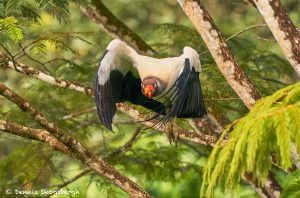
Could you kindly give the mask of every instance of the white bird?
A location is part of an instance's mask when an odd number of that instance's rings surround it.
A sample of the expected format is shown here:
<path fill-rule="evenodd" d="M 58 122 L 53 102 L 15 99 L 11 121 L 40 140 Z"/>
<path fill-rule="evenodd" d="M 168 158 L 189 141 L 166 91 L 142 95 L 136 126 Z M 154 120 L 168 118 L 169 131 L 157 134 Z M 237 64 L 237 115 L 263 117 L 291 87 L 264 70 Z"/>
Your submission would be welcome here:
<path fill-rule="evenodd" d="M 159 59 L 138 54 L 136 51 L 121 40 L 115 39 L 110 42 L 100 61 L 95 82 L 95 99 L 99 118 L 102 123 L 107 129 L 112 130 L 112 123 L 113 117 L 116 111 L 116 103 L 126 101 L 142 106 L 156 112 L 156 115 L 150 119 L 156 118 L 162 115 L 158 123 L 165 124 L 177 117 L 182 118 L 187 118 L 202 117 L 206 112 L 203 99 L 201 86 L 199 78 L 199 72 L 201 72 L 201 66 L 198 53 L 190 47 L 184 47 L 183 54 L 177 57 L 172 57 Z"/>

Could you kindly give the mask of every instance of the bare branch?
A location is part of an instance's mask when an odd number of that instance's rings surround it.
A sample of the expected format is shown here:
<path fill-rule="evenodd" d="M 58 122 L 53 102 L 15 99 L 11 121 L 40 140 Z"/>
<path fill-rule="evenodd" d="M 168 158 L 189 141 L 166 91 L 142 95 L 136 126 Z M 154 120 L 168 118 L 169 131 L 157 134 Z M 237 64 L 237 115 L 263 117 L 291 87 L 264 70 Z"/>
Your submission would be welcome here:
<path fill-rule="evenodd" d="M 91 172 L 91 169 L 87 169 L 78 174 L 74 177 L 61 184 L 55 185 L 51 185 L 50 188 L 55 187 L 57 187 L 56 191 L 57 191 L 65 187 L 74 182 L 80 178 Z"/>
<path fill-rule="evenodd" d="M 252 25 L 245 28 L 233 34 L 226 39 L 226 41 L 228 41 L 237 36 L 249 30 L 263 27 L 267 27 L 267 25 L 265 24 L 258 24 L 256 25 Z"/>
<path fill-rule="evenodd" d="M 17 63 L 16 61 L 15 65 L 12 60 L 5 54 L 0 52 L 0 68 L 7 68 L 7 67 L 16 71 L 27 75 L 43 81 L 53 85 L 74 90 L 88 95 L 93 95 L 93 89 L 90 87 L 66 80 L 62 80 L 47 74 L 46 74 L 39 70 L 32 67 L 30 67 L 21 63 Z"/>
<path fill-rule="evenodd" d="M 262 0 L 249 0 L 249 2 L 257 6 L 255 6 L 263 17 L 266 23 L 270 29 L 282 50 L 284 54 L 290 63 L 294 68 L 298 75 L 300 75 L 300 33 L 289 17 L 280 0 L 268 0 L 270 1 Z"/>
<path fill-rule="evenodd" d="M 291 153 L 291 158 L 294 163 L 293 166 L 293 171 L 297 169 L 300 169 L 300 160 L 299 155 L 297 151 L 296 145 L 294 144 L 292 144 Z"/>
<path fill-rule="evenodd" d="M 25 56 L 30 60 L 37 63 L 43 67 L 50 75 L 52 75 L 51 71 L 47 68 L 45 64 L 38 60 L 30 56 L 25 50 L 25 48 L 24 50 L 22 46 L 20 43 L 19 45 L 21 49 L 22 47 L 23 51 L 23 55 Z M 17 60 L 16 58 L 15 60 Z"/>
<path fill-rule="evenodd" d="M 179 139 L 185 140 L 193 142 L 200 144 L 213 146 L 217 141 L 218 139 L 219 138 L 214 135 L 205 135 L 201 133 L 190 132 L 180 127 L 175 123 L 174 123 L 173 127 L 173 131 L 177 133 L 179 137 Z M 133 119 L 138 121 L 141 120 L 145 120 L 145 115 L 142 115 L 136 110 L 123 103 L 118 103 L 116 108 L 120 111 L 125 113 L 132 117 Z M 152 121 L 141 122 L 146 126 L 151 127 L 155 125 L 155 119 L 154 121 L 150 120 Z M 167 130 L 165 126 L 161 126 L 159 130 L 164 133 L 167 133 Z M 226 140 L 222 141 L 225 145 L 226 141 Z"/>
<path fill-rule="evenodd" d="M 91 107 L 89 108 L 88 108 L 78 112 L 74 112 L 68 115 L 65 116 L 64 115 L 62 119 L 67 120 L 67 119 L 71 119 L 71 118 L 75 117 L 88 113 L 95 111 L 96 111 L 96 107 Z"/>
<path fill-rule="evenodd" d="M 129 150 L 132 146 L 137 140 L 140 136 L 141 128 L 138 127 L 130 139 L 122 146 L 116 149 L 112 152 L 108 154 L 108 155 L 103 158 L 105 159 L 110 159 L 115 157 Z M 65 182 L 61 184 L 55 185 L 51 185 L 50 188 L 53 187 L 57 187 L 56 191 L 60 190 L 60 189 L 65 187 L 74 182 L 80 178 L 91 172 L 91 169 L 86 169 L 74 177 Z"/>
<path fill-rule="evenodd" d="M 13 68 L 13 63 L 9 57 L 5 54 L 0 52 L 0 67 L 4 68 L 7 67 L 11 69 L 35 78 L 53 85 L 74 90 L 78 92 L 93 96 L 93 88 L 70 81 L 59 79 L 50 75 L 44 73 L 37 69 L 28 66 L 21 63 L 15 63 L 17 71 L 14 66 Z M 180 138 L 194 142 L 197 142 L 201 144 L 210 145 L 214 145 L 217 140 L 217 137 L 213 135 L 207 135 L 195 133 L 190 132 L 182 129 L 178 134 Z M 142 117 L 139 112 L 128 105 L 124 103 L 117 105 L 118 110 L 129 115 L 136 120 L 140 120 L 140 117 Z M 155 120 L 154 121 L 142 122 L 147 126 L 152 126 L 155 124 Z M 210 128 L 213 130 L 216 125 L 212 125 Z M 215 129 L 217 130 L 215 134 L 219 134 L 219 129 Z M 161 131 L 165 132 L 165 128 L 162 128 Z"/>
<path fill-rule="evenodd" d="M 278 184 L 274 177 L 273 177 L 271 173 L 269 173 L 269 177 L 267 181 L 266 180 L 265 185 L 264 187 L 260 187 L 260 185 L 256 182 L 253 179 L 251 174 L 245 174 L 244 176 L 244 180 L 255 189 L 256 192 L 263 198 L 279 198 L 278 191 L 280 195 L 280 193 L 279 189 L 280 189 Z"/>
<path fill-rule="evenodd" d="M 101 1 L 93 0 L 92 3 L 93 7 L 89 6 L 81 6 L 81 10 L 91 19 L 110 35 L 114 38 L 118 38 L 126 42 L 127 43 L 139 52 L 139 53 L 149 55 L 153 55 L 157 53 L 145 42 L 137 35 L 111 13 L 105 6 Z M 213 124 L 212 125 L 208 127 L 212 129 L 217 125 L 220 125 L 221 121 L 220 120 L 216 120 L 212 121 L 208 122 L 205 123 L 209 124 Z M 216 114 L 218 113 L 210 112 L 208 113 L 213 114 L 213 117 L 217 117 Z M 198 128 L 198 130 L 202 131 L 201 128 Z M 207 118 L 208 119 L 211 117 Z"/>
<path fill-rule="evenodd" d="M 155 51 L 146 43 L 134 32 L 123 23 L 109 11 L 101 1 L 96 0 L 92 0 L 92 3 L 93 7 L 89 6 L 81 6 L 81 10 L 91 19 L 97 24 L 105 31 L 114 38 L 118 38 L 123 40 L 124 41 L 132 47 L 141 53 L 151 55 L 155 54 Z"/>
<path fill-rule="evenodd" d="M 106 157 L 104 158 L 112 158 L 126 151 L 130 148 L 131 148 L 134 143 L 138 140 L 141 134 L 141 127 L 138 127 L 135 131 L 131 138 L 122 146 L 118 148 L 112 152 Z"/>
<path fill-rule="evenodd" d="M 178 0 L 179 3 L 183 9 L 183 10 L 189 18 L 196 28 L 207 46 L 210 52 L 214 58 L 220 70 L 230 85 L 248 108 L 251 108 L 260 97 L 260 95 L 254 86 L 245 74 L 241 69 L 238 64 L 235 60 L 224 39 L 214 23 L 212 19 L 207 11 L 202 4 L 200 0 Z"/>
<path fill-rule="evenodd" d="M 0 84 L 0 94 L 17 105 L 21 109 L 28 114 L 43 127 L 48 130 L 49 133 L 59 141 L 69 148 L 72 152 L 73 156 L 79 160 L 97 173 L 116 185 L 133 197 L 152 197 L 135 183 L 128 178 L 122 175 L 106 162 L 99 158 L 78 141 L 69 135 L 59 128 L 52 122 L 51 122 L 41 113 L 36 109 L 33 106 L 3 84 Z"/>
<path fill-rule="evenodd" d="M 71 157 L 75 157 L 70 149 L 56 139 L 47 131 L 42 129 L 38 129 L 27 127 L 13 123 L 1 120 L 0 121 L 0 130 L 3 131 L 19 136 L 42 142 L 48 143 L 53 149 L 61 152 Z M 140 136 L 141 128 L 137 128 L 137 129 L 132 136 L 126 143 L 107 155 L 104 159 L 110 159 L 115 157 L 120 154 L 125 152 L 130 149 Z M 86 169 L 74 177 L 61 184 L 48 186 L 50 187 L 49 188 L 57 187 L 56 191 L 67 186 L 83 176 L 91 172 L 91 169 Z"/>
<path fill-rule="evenodd" d="M 19 136 L 30 139 L 48 143 L 53 149 L 61 152 L 67 155 L 72 156 L 74 157 L 70 149 L 55 138 L 47 131 L 42 129 L 36 129 L 23 126 L 13 123 L 1 120 L 0 121 L 0 130 Z"/>
<path fill-rule="evenodd" d="M 228 82 L 249 109 L 254 106 L 255 102 L 261 97 L 257 90 L 251 82 L 238 65 L 234 58 L 225 41 L 221 34 L 214 23 L 211 17 L 203 5 L 202 6 L 201 0 L 177 0 L 183 9 L 183 10 L 190 19 L 198 31 L 202 38 L 206 44 L 210 52 L 214 58 L 220 70 Z M 276 189 L 277 184 L 275 179 L 273 180 L 269 179 L 265 184 L 267 189 L 269 185 L 272 190 L 263 193 L 267 196 L 276 197 L 281 192 Z M 252 183 L 252 181 L 247 180 Z"/>

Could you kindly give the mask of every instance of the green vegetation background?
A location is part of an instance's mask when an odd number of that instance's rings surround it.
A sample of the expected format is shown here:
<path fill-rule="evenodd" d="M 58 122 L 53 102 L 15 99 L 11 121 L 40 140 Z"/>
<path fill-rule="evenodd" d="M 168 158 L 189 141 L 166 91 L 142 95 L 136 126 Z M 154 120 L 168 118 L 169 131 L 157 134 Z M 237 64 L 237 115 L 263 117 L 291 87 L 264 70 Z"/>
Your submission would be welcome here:
<path fill-rule="evenodd" d="M 7 17 L 14 17 L 10 23 L 20 26 L 21 30 L 16 36 L 3 28 L 0 29 L 0 42 L 14 54 L 19 51 L 18 40 L 23 46 L 43 35 L 47 35 L 47 39 L 43 39 L 30 47 L 27 54 L 45 64 L 54 76 L 92 86 L 99 58 L 112 38 L 81 12 L 77 1 L 49 1 L 54 3 L 53 8 L 44 1 L 22 0 L 1 0 L 0 5 L 0 16 L 3 21 Z M 224 116 L 224 123 L 229 123 L 249 112 L 223 78 L 201 39 L 175 0 L 103 0 L 102 2 L 124 23 L 139 35 L 158 52 L 161 57 L 180 55 L 183 47 L 188 45 L 196 49 L 200 54 L 203 70 L 201 77 L 206 105 L 214 108 L 220 115 Z M 165 135 L 152 131 L 145 131 L 130 151 L 107 161 L 118 170 L 138 183 L 155 197 L 186 198 L 199 197 L 202 175 L 210 151 L 207 147 L 179 142 L 178 147 L 170 146 Z M 69 132 L 100 156 L 104 156 L 125 143 L 138 127 L 127 115 L 117 114 L 114 127 L 115 133 L 110 133 L 100 125 L 95 110 L 70 119 L 64 119 L 64 116 L 94 107 L 94 102 L 90 97 L 65 89 L 50 85 L 7 69 L 0 71 L 0 82 L 4 83 L 29 101 L 64 130 Z M 44 144 L 0 132 L 0 196 L 5 197 L 4 189 L 54 189 L 51 185 L 60 184 L 82 171 L 83 167 L 80 163 L 52 150 Z M 231 39 L 229 45 L 240 65 L 264 97 L 296 81 L 296 77 L 292 68 L 283 56 L 270 31 L 263 27 L 247 31 Z M 220 30 L 227 37 L 251 25 L 265 23 L 255 8 L 239 0 L 205 0 L 204 2 Z M 70 185 L 66 188 L 80 190 L 78 197 L 126 197 L 127 195 L 116 187 L 94 174 L 88 174 Z M 39 126 L 13 104 L 0 97 L 0 119 L 38 128 Z M 257 197 L 256 193 L 246 184 L 241 182 L 233 191 L 225 193 L 221 187 L 216 189 L 214 197 Z M 298 0 L 285 0 L 283 3 L 296 26 L 300 27 L 300 4 Z M 25 56 L 18 60 L 45 71 L 44 67 Z M 39 7 L 37 3 L 46 4 Z"/>

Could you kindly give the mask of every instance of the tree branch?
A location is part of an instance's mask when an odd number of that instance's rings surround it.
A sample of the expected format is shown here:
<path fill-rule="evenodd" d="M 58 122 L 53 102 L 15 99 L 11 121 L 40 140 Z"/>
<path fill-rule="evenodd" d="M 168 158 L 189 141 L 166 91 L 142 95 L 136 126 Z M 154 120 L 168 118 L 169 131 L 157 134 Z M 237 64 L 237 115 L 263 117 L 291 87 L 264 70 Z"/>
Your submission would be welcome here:
<path fill-rule="evenodd" d="M 109 159 L 107 158 L 113 158 L 118 155 L 126 151 L 130 148 L 131 148 L 134 143 L 138 140 L 141 135 L 141 127 L 138 127 L 133 134 L 129 140 L 122 146 L 116 149 L 112 152 L 108 154 L 105 158 Z"/>
<path fill-rule="evenodd" d="M 289 17 L 280 0 L 268 0 L 270 1 L 263 0 L 249 0 L 249 2 L 253 4 L 258 9 L 260 13 L 263 17 L 266 23 L 270 29 L 282 50 L 285 56 L 293 67 L 300 77 L 300 33 Z"/>
<path fill-rule="evenodd" d="M 93 170 L 98 174 L 101 175 L 108 180 L 118 186 L 124 191 L 133 197 L 152 197 L 135 183 L 128 178 L 122 175 L 111 166 L 101 159 L 99 158 L 78 141 L 69 135 L 59 128 L 52 122 L 51 122 L 41 113 L 36 109 L 33 106 L 3 84 L 0 84 L 0 94 L 17 105 L 21 109 L 28 114 L 43 127 L 55 138 L 70 149 L 75 158 L 79 159 L 80 161 Z"/>
<path fill-rule="evenodd" d="M 92 0 L 92 4 L 93 6 L 94 7 L 90 6 L 81 5 L 81 10 L 91 19 L 97 24 L 99 25 L 101 29 L 102 29 L 114 38 L 118 38 L 124 41 L 132 47 L 141 53 L 151 55 L 156 54 L 156 52 L 146 43 L 134 32 L 123 23 L 109 11 L 101 1 L 97 0 Z"/>
<path fill-rule="evenodd" d="M 65 120 L 73 118 L 81 115 L 95 111 L 96 111 L 96 107 L 91 107 L 89 108 L 88 108 L 78 112 L 74 112 L 64 116 L 63 117 L 62 119 Z"/>
<path fill-rule="evenodd" d="M 25 74 L 54 85 L 67 88 L 89 95 L 93 96 L 93 89 L 89 87 L 76 83 L 72 84 L 72 82 L 59 79 L 55 78 L 44 73 L 36 69 L 27 66 L 23 64 L 17 63 L 17 71 L 21 73 Z M 206 135 L 199 133 L 190 132 L 179 127 L 180 126 L 174 125 L 174 131 L 178 134 L 179 138 L 185 140 L 193 142 L 200 144 L 214 146 L 218 139 L 215 132 L 213 135 Z M 124 103 L 118 103 L 117 106 L 118 110 L 129 115 L 136 120 L 140 120 L 143 119 L 143 115 L 140 115 L 139 111 L 136 110 Z M 9 68 L 15 71 L 15 69 L 12 65 L 12 61 L 4 54 L 0 53 L 0 67 L 2 64 L 2 68 Z M 156 121 L 149 121 L 142 123 L 146 126 L 150 127 L 154 125 Z M 200 122 L 194 122 L 199 125 L 197 126 L 203 128 L 203 124 L 200 119 Z M 164 127 L 159 130 L 166 133 L 166 129 Z M 226 144 L 227 140 L 223 140 L 222 144 Z M 70 83 L 69 86 L 64 86 L 68 83 L 66 82 Z M 48 79 L 58 79 L 49 81 Z M 222 130 L 222 127 L 218 126 L 221 128 L 218 130 Z M 29 72 L 33 70 L 35 72 Z"/>
<path fill-rule="evenodd" d="M 260 95 L 254 86 L 245 74 L 241 69 L 238 64 L 235 60 L 224 39 L 214 23 L 212 19 L 207 11 L 202 4 L 200 0 L 178 0 L 179 3 L 183 9 L 183 10 L 189 18 L 196 28 L 207 46 L 210 52 L 214 58 L 220 70 L 230 85 L 248 108 L 251 108 L 260 97 Z"/>
<path fill-rule="evenodd" d="M 105 159 L 110 159 L 115 157 L 129 150 L 132 146 L 137 140 L 140 136 L 141 128 L 138 127 L 130 139 L 122 146 L 121 146 L 113 151 L 114 152 L 109 153 L 108 155 L 103 158 Z M 58 191 L 60 189 L 65 187 L 74 182 L 83 176 L 91 172 L 91 169 L 86 169 L 74 177 L 65 182 L 61 184 L 49 186 L 52 187 L 57 187 L 56 191 Z"/>
<path fill-rule="evenodd" d="M 204 145 L 214 146 L 218 139 L 218 137 L 214 135 L 207 135 L 200 133 L 190 132 L 180 127 L 175 123 L 173 125 L 173 131 L 178 135 L 179 139 L 185 140 L 193 142 Z M 133 118 L 133 119 L 138 121 L 143 120 L 145 120 L 146 116 L 141 114 L 136 110 L 123 103 L 118 103 L 117 105 L 117 109 L 122 112 L 127 114 Z M 146 126 L 151 127 L 155 125 L 156 120 L 150 120 L 152 121 L 141 122 Z M 158 130 L 164 133 L 167 133 L 167 130 L 165 126 L 161 126 Z M 226 144 L 227 140 L 223 140 L 222 144 Z"/>
<path fill-rule="evenodd" d="M 226 37 L 226 41 L 228 41 L 237 36 L 249 30 L 257 28 L 267 27 L 267 25 L 265 24 L 259 24 L 255 25 L 252 25 L 245 28 L 233 34 L 227 38 Z"/>
<path fill-rule="evenodd" d="M 14 63 L 6 54 L 0 52 L 0 68 L 9 68 L 23 74 L 30 76 L 48 83 L 54 85 L 61 87 L 66 88 L 89 95 L 93 95 L 93 89 L 90 87 L 76 83 L 76 82 L 65 80 L 59 79 L 50 75 L 47 74 L 35 68 L 27 66 L 27 65 L 17 62 Z"/>
<path fill-rule="evenodd" d="M 80 178 L 91 172 L 91 169 L 87 169 L 83 171 L 72 178 L 63 183 L 55 185 L 51 185 L 50 188 L 52 187 L 56 187 L 57 188 L 56 191 L 57 191 L 65 187 L 74 182 Z"/>
<path fill-rule="evenodd" d="M 70 81 L 59 79 L 50 75 L 44 73 L 39 70 L 17 62 L 15 63 L 16 69 L 13 65 L 13 63 L 9 57 L 5 54 L 0 52 L 0 68 L 8 68 L 16 71 L 21 73 L 35 78 L 53 85 L 61 87 L 66 88 L 82 93 L 93 96 L 93 88 L 77 83 Z M 214 135 L 207 135 L 190 132 L 181 128 L 178 132 L 179 138 L 182 139 L 206 145 L 214 145 L 218 139 L 216 135 L 220 130 L 215 125 L 211 125 L 209 129 L 213 131 L 215 126 L 216 131 L 215 131 Z M 117 105 L 118 110 L 129 115 L 136 120 L 141 120 L 143 117 L 139 112 L 128 105 L 124 103 Z M 155 124 L 155 120 L 151 121 L 143 122 L 143 124 L 150 127 Z M 160 131 L 165 132 L 163 127 Z M 197 126 L 202 128 L 202 125 Z"/>
<path fill-rule="evenodd" d="M 61 152 L 67 155 L 74 157 L 72 152 L 67 146 L 63 144 L 51 135 L 48 131 L 41 129 L 36 129 L 19 125 L 17 124 L 1 120 L 0 121 L 0 130 L 3 131 L 19 136 L 30 139 L 48 143 L 53 149 Z"/>
<path fill-rule="evenodd" d="M 38 129 L 27 127 L 13 123 L 1 120 L 0 121 L 0 130 L 3 131 L 22 137 L 29 139 L 36 140 L 42 142 L 48 143 L 54 150 L 61 152 L 71 157 L 76 158 L 76 157 L 69 148 L 56 139 L 47 131 L 42 129 Z M 104 157 L 106 159 L 110 159 L 115 157 L 120 154 L 125 152 L 130 149 L 140 136 L 141 128 L 137 128 L 133 135 L 132 136 L 126 143 Z M 91 171 L 90 167 L 80 173 L 74 177 L 61 184 L 56 185 L 52 185 L 49 187 L 57 187 L 57 191 L 62 188 L 68 186 L 69 184 L 74 182 L 83 176 L 91 172 Z"/>
<path fill-rule="evenodd" d="M 81 6 L 81 10 L 91 19 L 110 35 L 114 38 L 118 38 L 124 41 L 135 49 L 141 54 L 152 55 L 157 53 L 145 42 L 137 35 L 111 13 L 105 6 L 101 1 L 92 0 L 93 7 L 89 6 Z M 221 128 L 217 127 L 223 125 L 224 125 L 224 121 L 219 119 L 215 119 L 216 118 L 220 117 L 220 114 L 216 113 L 210 109 L 208 113 L 209 113 L 209 117 L 204 119 L 203 122 L 207 124 L 206 127 L 210 130 L 209 135 L 214 130 L 218 135 Z M 207 131 L 199 127 L 197 123 L 202 122 L 202 119 L 191 119 L 191 121 L 195 123 L 195 126 L 198 131 L 205 132 Z M 206 121 L 211 118 L 215 118 L 212 120 Z"/>
<path fill-rule="evenodd" d="M 255 103 L 261 96 L 235 60 L 230 50 L 227 46 L 225 38 L 223 38 L 220 32 L 217 28 L 213 21 L 213 20 L 203 5 L 202 6 L 201 0 L 177 0 L 181 6 L 186 15 L 187 15 L 198 31 L 208 48 L 223 75 L 231 86 L 249 109 L 254 106 Z M 265 188 L 268 188 L 270 185 L 271 190 L 264 192 L 266 196 L 276 197 L 281 192 L 277 190 L 278 183 L 273 180 L 268 179 L 265 184 Z M 251 183 L 254 181 L 247 180 Z M 255 184 L 252 185 L 256 186 Z"/>

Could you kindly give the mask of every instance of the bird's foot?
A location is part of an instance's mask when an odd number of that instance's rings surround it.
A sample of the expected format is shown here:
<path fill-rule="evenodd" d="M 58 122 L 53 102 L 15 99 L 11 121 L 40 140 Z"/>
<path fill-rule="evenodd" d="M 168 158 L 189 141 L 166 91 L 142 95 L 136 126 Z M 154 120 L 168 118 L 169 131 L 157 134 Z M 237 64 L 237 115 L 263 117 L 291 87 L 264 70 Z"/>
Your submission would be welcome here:
<path fill-rule="evenodd" d="M 171 145 L 172 145 L 173 142 L 177 148 L 177 141 L 179 140 L 179 136 L 177 132 L 173 130 L 173 123 L 172 121 L 166 124 L 166 130 L 168 139 Z"/>

